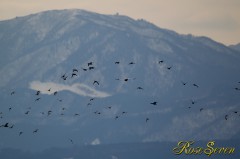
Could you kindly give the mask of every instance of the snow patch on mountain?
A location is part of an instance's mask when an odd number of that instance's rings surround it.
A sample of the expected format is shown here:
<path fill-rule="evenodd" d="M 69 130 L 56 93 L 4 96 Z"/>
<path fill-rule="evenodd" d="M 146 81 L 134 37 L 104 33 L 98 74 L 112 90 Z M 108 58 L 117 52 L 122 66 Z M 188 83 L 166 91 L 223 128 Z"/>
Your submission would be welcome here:
<path fill-rule="evenodd" d="M 105 92 L 99 91 L 84 84 L 79 83 L 75 83 L 71 85 L 60 84 L 52 82 L 47 82 L 33 81 L 29 84 L 29 88 L 33 90 L 41 91 L 42 94 L 47 94 L 49 95 L 56 91 L 58 92 L 61 91 L 69 91 L 73 93 L 77 94 L 81 96 L 96 98 L 103 98 L 111 96 L 110 94 Z M 51 88 L 51 92 L 47 90 L 50 88 Z"/>

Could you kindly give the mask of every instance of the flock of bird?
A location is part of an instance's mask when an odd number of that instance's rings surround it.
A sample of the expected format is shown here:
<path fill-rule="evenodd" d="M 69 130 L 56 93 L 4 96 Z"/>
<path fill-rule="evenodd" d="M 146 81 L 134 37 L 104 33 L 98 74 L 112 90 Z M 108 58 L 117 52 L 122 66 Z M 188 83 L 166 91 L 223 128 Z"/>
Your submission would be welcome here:
<path fill-rule="evenodd" d="M 69 79 L 76 78 L 81 70 L 85 72 L 90 71 L 96 69 L 95 65 L 94 67 L 94 62 L 90 61 L 92 62 L 88 62 L 86 67 L 84 68 L 72 68 L 72 71 L 69 73 L 65 73 L 59 77 L 61 80 L 65 81 Z M 200 87 L 197 83 L 193 83 L 189 84 L 189 83 L 184 81 L 180 81 L 180 82 L 183 86 L 190 85 L 191 85 L 197 89 Z M 10 128 L 10 129 L 14 128 L 14 124 L 12 124 L 8 122 L 1 124 L 0 127 L 5 128 Z M 33 102 L 39 102 L 41 99 L 40 94 L 41 96 L 41 91 L 39 90 L 34 94 L 36 97 Z M 116 120 L 123 116 L 127 115 L 127 111 L 120 111 L 122 112 L 116 115 L 115 115 L 114 119 Z M 124 77 L 126 78 L 116 78 L 115 80 L 126 82 L 130 80 L 134 80 L 137 78 L 128 78 Z M 225 121 L 226 119 L 227 121 L 230 115 L 235 114 L 239 116 L 240 116 L 239 112 L 237 111 L 233 111 L 232 113 L 233 114 L 229 113 L 224 116 Z M 53 95 L 53 96 L 57 96 L 59 92 L 55 91 L 53 91 L 50 87 L 47 91 Z M 51 110 L 46 111 L 48 112 L 39 112 L 43 115 L 45 115 L 49 116 L 54 112 Z M 96 80 L 93 80 L 92 83 L 93 86 L 99 86 L 101 85 L 100 81 Z M 95 99 L 96 98 L 90 98 L 88 103 L 87 104 L 88 107 L 90 107 Z M 31 112 L 31 107 L 29 107 L 24 114 L 28 116 Z M 153 101 L 148 104 L 154 106 L 158 105 L 158 101 Z M 196 100 L 190 100 L 192 106 L 187 107 L 191 109 L 194 104 L 196 104 Z M 102 113 L 101 111 L 95 110 L 93 113 L 96 115 L 101 115 Z M 140 91 L 144 91 L 144 87 L 139 86 L 135 88 Z M 169 67 L 165 67 L 165 69 L 170 71 L 171 70 L 175 68 L 172 66 L 167 66 Z M 33 130 L 32 131 L 33 134 L 38 133 L 39 129 L 40 128 L 37 128 Z M 144 122 L 148 123 L 150 121 L 150 117 L 146 117 Z M 157 63 L 161 66 L 164 62 L 163 60 L 159 60 Z M 11 94 L 9 95 L 13 96 L 17 93 L 16 91 L 13 91 L 9 93 Z M 121 65 L 120 61 L 115 61 L 114 64 L 117 65 Z M 105 108 L 109 110 L 111 110 L 113 106 L 106 106 Z M 0 112 L 1 118 L 2 120 L 5 113 L 4 112 Z M 129 62 L 128 65 L 136 65 L 136 62 Z M 240 85 L 239 86 L 234 88 L 236 91 L 240 91 Z M 21 136 L 24 132 L 19 130 L 18 135 Z M 204 109 L 202 106 L 199 110 L 201 113 Z M 74 116 L 80 116 L 80 113 L 75 113 Z M 12 107 L 9 107 L 8 111 L 10 112 L 12 111 Z M 63 99 L 58 99 L 59 103 L 63 101 Z M 73 145 L 73 140 L 69 138 L 69 140 Z M 64 111 L 67 109 L 63 106 L 62 111 Z M 59 115 L 64 116 L 63 112 Z M 239 81 L 238 83 L 239 85 L 240 83 Z"/>

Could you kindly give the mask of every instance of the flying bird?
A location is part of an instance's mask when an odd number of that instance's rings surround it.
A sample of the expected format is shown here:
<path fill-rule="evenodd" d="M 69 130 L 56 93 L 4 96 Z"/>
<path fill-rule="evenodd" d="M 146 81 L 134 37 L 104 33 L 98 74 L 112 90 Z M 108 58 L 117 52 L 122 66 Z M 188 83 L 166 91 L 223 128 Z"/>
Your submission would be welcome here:
<path fill-rule="evenodd" d="M 38 98 L 36 99 L 34 100 L 37 101 L 38 101 L 42 98 Z"/>
<path fill-rule="evenodd" d="M 156 105 L 157 105 L 157 102 L 155 101 L 149 104 Z"/>
<path fill-rule="evenodd" d="M 50 109 L 48 112 L 48 116 L 50 116 L 52 112 Z"/>
<path fill-rule="evenodd" d="M 65 74 L 60 77 L 64 79 L 66 76 L 66 72 Z"/>
<path fill-rule="evenodd" d="M 96 84 L 99 85 L 99 82 L 95 80 L 93 83 L 94 86 Z"/>
<path fill-rule="evenodd" d="M 145 118 L 147 119 L 144 121 L 148 122 L 149 120 L 149 118 Z"/>
<path fill-rule="evenodd" d="M 35 95 L 39 95 L 40 93 L 40 91 L 37 91 Z"/>
<path fill-rule="evenodd" d="M 129 65 L 131 65 L 136 64 L 134 62 L 130 62 Z"/>
<path fill-rule="evenodd" d="M 56 91 L 55 90 L 54 95 L 57 95 L 58 92 Z"/>
<path fill-rule="evenodd" d="M 138 90 L 143 90 L 143 88 L 141 87 L 137 87 Z"/>
<path fill-rule="evenodd" d="M 15 94 L 15 91 L 13 91 L 12 90 L 11 95 Z"/>
<path fill-rule="evenodd" d="M 69 138 L 69 140 L 73 145 L 73 140 Z"/>
<path fill-rule="evenodd" d="M 27 114 L 25 115 L 29 114 L 30 111 L 28 111 L 24 113 Z"/>
<path fill-rule="evenodd" d="M 37 133 L 39 129 L 35 129 L 33 132 L 33 133 Z"/>
<path fill-rule="evenodd" d="M 161 60 L 157 62 L 159 63 L 159 64 L 164 62 L 165 61 Z"/>
<path fill-rule="evenodd" d="M 187 83 L 188 82 L 183 82 L 182 80 L 182 84 L 185 86 Z"/>
<path fill-rule="evenodd" d="M 198 87 L 196 88 L 200 87 L 198 85 L 194 83 L 193 86 Z"/>
<path fill-rule="evenodd" d="M 109 106 L 106 108 L 110 109 L 113 107 Z"/>
<path fill-rule="evenodd" d="M 72 71 L 73 72 L 78 72 L 78 70 L 74 68 Z"/>
<path fill-rule="evenodd" d="M 51 88 L 49 88 L 48 90 L 50 93 L 51 89 Z"/>
<path fill-rule="evenodd" d="M 22 130 L 20 133 L 19 131 L 19 136 L 23 134 Z"/>
<path fill-rule="evenodd" d="M 93 65 L 93 62 L 89 62 L 88 65 L 88 66 Z"/>
<path fill-rule="evenodd" d="M 118 61 L 116 61 L 115 64 L 120 64 L 120 62 Z"/>
<path fill-rule="evenodd" d="M 169 70 L 173 67 L 171 66 L 166 68 L 168 69 Z"/>
<path fill-rule="evenodd" d="M 77 76 L 77 74 L 76 73 L 72 73 L 71 78 L 74 78 L 72 77 Z"/>
<path fill-rule="evenodd" d="M 67 76 L 62 79 L 65 80 L 66 80 L 68 76 Z"/>
<path fill-rule="evenodd" d="M 8 126 L 9 123 L 6 123 L 0 126 L 1 127 L 9 127 L 9 124 Z"/>
<path fill-rule="evenodd" d="M 96 67 L 89 67 L 89 70 L 92 70 Z"/>
<path fill-rule="evenodd" d="M 191 103 L 193 104 L 197 103 L 193 100 L 191 100 Z"/>
<path fill-rule="evenodd" d="M 225 115 L 225 120 L 228 120 L 228 115 Z"/>
<path fill-rule="evenodd" d="M 203 109 L 204 108 L 200 108 L 200 113 Z"/>
<path fill-rule="evenodd" d="M 83 68 L 82 69 L 83 71 L 87 71 L 87 69 Z"/>

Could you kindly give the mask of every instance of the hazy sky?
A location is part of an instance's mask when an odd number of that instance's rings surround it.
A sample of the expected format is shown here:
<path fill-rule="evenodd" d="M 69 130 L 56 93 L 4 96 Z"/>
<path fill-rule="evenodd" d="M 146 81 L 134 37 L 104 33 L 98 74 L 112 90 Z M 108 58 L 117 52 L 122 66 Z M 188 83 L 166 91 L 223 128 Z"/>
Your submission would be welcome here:
<path fill-rule="evenodd" d="M 13 17 L 26 15 L 46 10 L 58 9 L 77 8 L 105 14 L 114 14 L 117 12 L 123 15 L 126 15 L 136 19 L 142 18 L 153 23 L 162 28 L 165 28 L 177 31 L 179 33 L 187 34 L 190 33 L 194 35 L 204 35 L 224 44 L 235 44 L 240 42 L 240 0 L 136 0 L 138 1 L 130 0 L 0 0 L 0 18 L 1 20 L 13 18 Z"/>

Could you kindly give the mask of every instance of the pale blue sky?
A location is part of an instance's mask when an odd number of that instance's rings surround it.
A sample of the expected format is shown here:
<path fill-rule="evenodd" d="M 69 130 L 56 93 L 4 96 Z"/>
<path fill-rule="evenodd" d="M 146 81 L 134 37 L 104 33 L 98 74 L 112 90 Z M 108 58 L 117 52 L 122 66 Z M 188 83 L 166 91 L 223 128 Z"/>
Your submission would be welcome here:
<path fill-rule="evenodd" d="M 160 27 L 177 31 L 179 33 L 186 34 L 190 33 L 194 35 L 202 35 L 207 36 L 219 42 L 226 44 L 235 44 L 240 42 L 240 0 L 166 0 L 140 0 L 136 1 L 130 0 L 102 0 L 104 1 L 96 0 L 43 0 L 39 1 L 33 0 L 0 0 L 0 18 L 1 20 L 13 18 L 13 17 L 26 15 L 46 10 L 59 9 L 76 8 L 83 9 L 104 14 L 115 14 L 117 11 L 121 14 L 129 16 L 135 19 L 142 18 L 155 24 Z"/>

